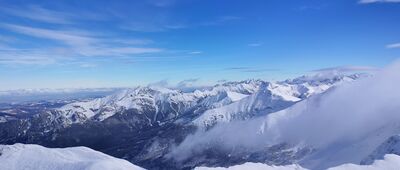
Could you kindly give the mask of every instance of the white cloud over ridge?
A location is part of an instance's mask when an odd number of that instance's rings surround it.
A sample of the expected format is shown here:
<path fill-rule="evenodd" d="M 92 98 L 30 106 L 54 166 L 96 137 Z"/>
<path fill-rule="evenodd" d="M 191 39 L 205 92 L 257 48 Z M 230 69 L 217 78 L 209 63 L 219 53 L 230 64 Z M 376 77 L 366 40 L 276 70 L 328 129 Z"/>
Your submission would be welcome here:
<path fill-rule="evenodd" d="M 285 110 L 270 114 L 266 116 L 245 121 L 234 122 L 218 125 L 207 131 L 200 130 L 194 134 L 187 137 L 178 147 L 173 150 L 169 156 L 176 158 L 179 161 L 213 146 L 223 149 L 230 150 L 231 148 L 242 147 L 252 150 L 259 150 L 269 146 L 281 143 L 289 143 L 294 145 L 305 146 L 319 149 L 321 153 L 330 153 L 321 156 L 316 153 L 317 157 L 308 157 L 315 163 L 312 165 L 307 165 L 306 168 L 325 168 L 328 166 L 342 164 L 348 162 L 358 163 L 369 154 L 380 144 L 385 140 L 392 135 L 400 133 L 397 122 L 400 120 L 399 110 L 400 92 L 397 87 L 400 87 L 400 62 L 396 62 L 390 66 L 378 72 L 375 76 L 366 78 L 349 84 L 345 84 L 330 90 L 322 95 L 314 96 L 291 107 Z M 346 147 L 344 146 L 358 146 L 356 147 Z M 303 163 L 307 164 L 307 158 Z"/>

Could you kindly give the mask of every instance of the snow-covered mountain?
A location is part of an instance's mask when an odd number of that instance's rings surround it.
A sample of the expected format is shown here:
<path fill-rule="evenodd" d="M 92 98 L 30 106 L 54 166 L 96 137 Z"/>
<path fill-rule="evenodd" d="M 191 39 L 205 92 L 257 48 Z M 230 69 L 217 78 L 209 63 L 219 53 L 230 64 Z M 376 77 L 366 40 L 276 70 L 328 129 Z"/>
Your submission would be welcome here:
<path fill-rule="evenodd" d="M 106 97 L 83 102 L 72 103 L 57 109 L 57 113 L 67 118 L 72 123 L 81 123 L 89 120 L 102 121 L 116 114 L 129 110 L 137 112 L 139 114 L 144 114 L 149 124 L 160 123 L 179 118 L 189 113 L 193 116 L 201 115 L 193 122 L 198 126 L 211 126 L 218 122 L 223 122 L 253 117 L 261 112 L 265 114 L 281 110 L 314 94 L 322 93 L 331 87 L 338 84 L 355 80 L 363 76 L 356 74 L 354 75 L 337 75 L 332 77 L 328 77 L 315 79 L 303 77 L 287 81 L 271 83 L 259 80 L 250 80 L 238 82 L 230 82 L 214 86 L 210 89 L 196 90 L 193 92 L 183 92 L 179 90 L 151 86 L 128 89 L 122 91 Z"/>
<path fill-rule="evenodd" d="M 0 122 L 0 143 L 10 144 L 18 142 L 27 143 L 35 143 L 50 147 L 86 146 L 103 152 L 119 158 L 123 158 L 133 163 L 149 169 L 190 169 L 198 165 L 211 166 L 227 166 L 252 161 L 276 164 L 288 164 L 296 162 L 312 151 L 308 148 L 294 148 L 290 145 L 282 144 L 265 148 L 260 152 L 238 147 L 228 152 L 211 146 L 207 152 L 179 163 L 175 163 L 174 157 L 168 156 L 175 148 L 183 143 L 199 129 L 212 132 L 216 124 L 234 124 L 238 121 L 258 119 L 264 116 L 290 108 L 313 96 L 317 96 L 341 84 L 347 84 L 366 76 L 361 74 L 349 75 L 319 76 L 315 78 L 306 76 L 290 80 L 275 82 L 270 82 L 259 80 L 249 80 L 219 84 L 212 87 L 186 92 L 177 89 L 153 86 L 138 87 L 129 89 L 125 89 L 105 97 L 69 103 L 59 108 L 50 108 L 31 117 Z M 259 125 L 254 123 L 254 127 Z"/>
<path fill-rule="evenodd" d="M 199 130 L 186 138 L 171 152 L 170 157 L 177 157 L 181 161 L 189 160 L 193 157 L 202 159 L 201 155 L 208 155 L 219 150 L 229 156 L 220 155 L 226 161 L 232 161 L 234 165 L 244 163 L 241 158 L 246 157 L 255 162 L 277 165 L 298 164 L 307 169 L 325 169 L 345 164 L 371 164 L 377 159 L 381 159 L 387 154 L 399 154 L 400 115 L 399 110 L 400 94 L 398 88 L 400 84 L 400 63 L 396 63 L 373 76 L 351 83 L 346 83 L 316 95 L 307 98 L 279 111 L 268 114 L 262 117 L 222 124 L 206 130 Z M 284 81 L 290 84 L 296 84 L 304 82 L 308 84 L 327 84 L 331 80 L 322 80 L 314 81 L 314 79 L 302 78 L 294 81 Z M 345 167 L 358 167 L 351 165 L 347 165 Z M 349 77 L 343 77 L 343 81 Z M 226 167 L 226 164 L 220 165 Z M 367 168 L 370 166 L 361 166 Z"/>
<path fill-rule="evenodd" d="M 306 99 L 312 95 L 321 93 L 336 85 L 346 82 L 351 82 L 363 76 L 356 74 L 351 76 L 338 75 L 338 76 L 314 79 L 307 77 L 302 77 L 291 80 L 288 80 L 281 82 L 272 83 L 268 82 L 264 82 L 260 84 L 258 91 L 235 102 L 216 108 L 205 111 L 202 115 L 193 121 L 198 127 L 206 127 L 211 126 L 219 122 L 229 122 L 235 120 L 240 120 L 275 112 L 289 107 L 299 101 Z"/>
<path fill-rule="evenodd" d="M 39 145 L 17 144 L 12 145 L 0 145 L 0 169 L 5 170 L 53 170 L 57 169 L 62 170 L 100 170 L 98 169 L 107 170 L 144 170 L 143 168 L 136 166 L 125 160 L 112 157 L 97 151 L 84 147 L 63 148 L 63 149 L 54 148 L 52 149 L 43 147 Z"/>
<path fill-rule="evenodd" d="M 71 120 L 72 123 L 81 123 L 87 120 L 91 120 L 102 121 L 115 114 L 128 110 L 133 110 L 139 114 L 145 114 L 145 115 L 150 123 L 162 122 L 177 118 L 190 111 L 196 113 L 200 111 L 223 106 L 237 101 L 257 91 L 258 91 L 259 86 L 264 82 L 252 80 L 253 81 L 247 81 L 231 83 L 227 83 L 222 85 L 218 85 L 210 89 L 185 93 L 179 90 L 171 89 L 160 87 L 154 87 L 150 86 L 144 87 L 139 87 L 131 89 L 127 89 L 112 95 L 85 102 L 72 103 L 64 106 L 56 111 Z"/>

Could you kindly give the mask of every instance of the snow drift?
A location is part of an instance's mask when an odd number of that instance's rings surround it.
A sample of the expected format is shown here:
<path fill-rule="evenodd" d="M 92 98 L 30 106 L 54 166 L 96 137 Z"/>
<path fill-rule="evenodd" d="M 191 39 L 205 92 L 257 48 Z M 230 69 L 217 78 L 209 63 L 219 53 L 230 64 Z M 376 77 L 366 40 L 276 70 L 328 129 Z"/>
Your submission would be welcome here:
<path fill-rule="evenodd" d="M 327 170 L 380 170 L 399 169 L 400 167 L 400 156 L 396 155 L 386 155 L 384 160 L 379 160 L 375 161 L 372 165 L 364 165 L 346 164 L 335 167 L 332 167 Z M 265 164 L 259 163 L 251 163 L 249 162 L 247 163 L 226 168 L 219 168 L 221 167 L 215 168 L 199 167 L 194 170 L 308 170 L 298 165 L 276 166 L 270 166 Z"/>
<path fill-rule="evenodd" d="M 54 170 L 58 169 L 63 170 L 97 170 L 101 169 L 104 170 L 143 170 L 143 169 L 128 162 L 128 161 L 112 157 L 85 147 L 78 147 L 59 149 L 51 149 L 36 145 L 13 144 L 15 145 L 0 145 L 0 169 L 5 170 L 23 170 L 27 169 L 32 170 Z"/>

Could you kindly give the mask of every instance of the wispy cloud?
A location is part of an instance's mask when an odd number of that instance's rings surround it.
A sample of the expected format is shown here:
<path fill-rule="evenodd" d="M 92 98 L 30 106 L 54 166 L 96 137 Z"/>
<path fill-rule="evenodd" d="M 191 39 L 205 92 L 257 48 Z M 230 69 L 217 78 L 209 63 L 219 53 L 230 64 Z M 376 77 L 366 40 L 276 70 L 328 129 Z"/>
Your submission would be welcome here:
<path fill-rule="evenodd" d="M 379 3 L 400 3 L 400 0 L 360 0 L 359 3 L 362 4 Z"/>
<path fill-rule="evenodd" d="M 162 32 L 172 30 L 177 30 L 187 28 L 188 26 L 184 24 L 175 24 L 169 23 L 166 21 L 136 21 L 134 22 L 130 21 L 130 22 L 122 24 L 120 27 L 122 29 L 130 31 L 141 32 Z"/>
<path fill-rule="evenodd" d="M 25 6 L 20 6 L 16 7 L 10 6 L 6 6 L 0 7 L 0 13 L 12 16 L 30 20 L 45 23 L 55 24 L 62 25 L 68 24 L 68 25 L 77 23 L 77 21 L 88 20 L 100 21 L 109 19 L 108 17 L 102 14 L 97 13 L 93 13 L 86 11 L 73 11 L 75 12 L 68 11 L 68 12 L 57 10 L 45 8 L 41 6 L 37 5 L 29 5 Z"/>
<path fill-rule="evenodd" d="M 173 20 L 166 16 L 155 16 L 152 18 L 147 19 L 149 20 L 135 21 L 129 21 L 121 25 L 120 28 L 125 30 L 139 32 L 149 32 L 147 33 L 156 32 L 161 32 L 177 30 L 191 28 L 200 27 L 217 26 L 226 24 L 235 21 L 243 19 L 242 17 L 234 16 L 222 16 L 211 19 L 207 21 L 201 21 L 189 23 L 182 22 L 170 21 Z M 143 17 L 144 18 L 148 16 Z"/>
<path fill-rule="evenodd" d="M 223 70 L 233 71 L 246 72 L 251 73 L 264 72 L 279 71 L 280 69 L 271 68 L 267 68 L 251 67 L 228 67 L 230 68 L 226 68 Z"/>
<path fill-rule="evenodd" d="M 251 69 L 251 67 L 228 67 L 230 68 L 225 68 L 225 70 L 242 70 Z"/>
<path fill-rule="evenodd" d="M 220 79 L 222 80 L 218 80 L 217 83 L 225 83 L 229 81 L 225 79 Z"/>
<path fill-rule="evenodd" d="M 49 51 L 45 53 L 35 51 L 31 54 L 19 52 L 12 48 L 4 49 L 0 53 L 0 57 L 2 60 L 0 63 L 5 64 L 51 64 L 56 62 L 58 60 L 53 56 L 76 57 L 82 56 L 91 57 L 101 56 L 112 57 L 131 56 L 133 55 L 153 53 L 158 53 L 164 50 L 160 48 L 144 47 L 135 47 L 134 44 L 148 44 L 152 42 L 148 40 L 122 39 L 110 40 L 105 36 L 86 32 L 82 30 L 62 30 L 39 28 L 19 25 L 11 24 L 0 24 L 0 27 L 20 34 L 41 39 L 45 39 L 54 41 L 58 44 L 61 44 L 54 50 L 39 49 L 37 50 Z M 19 49 L 23 51 L 24 49 Z"/>
<path fill-rule="evenodd" d="M 66 45 L 77 53 L 81 55 L 88 56 L 97 56 L 102 55 L 119 56 L 133 54 L 149 53 L 153 53 L 162 51 L 162 49 L 156 48 L 130 47 L 132 46 L 120 46 L 116 47 L 111 44 L 108 44 L 108 41 L 94 35 L 86 33 L 82 31 L 60 30 L 54 30 L 24 26 L 9 24 L 1 24 L 0 26 L 15 32 L 34 37 L 43 39 L 47 39 L 57 41 Z M 120 42 L 124 42 L 123 40 L 119 40 Z M 128 39 L 124 41 L 129 41 Z"/>
<path fill-rule="evenodd" d="M 12 8 L 2 7 L 0 8 L 4 13 L 15 16 L 43 22 L 58 24 L 71 24 L 72 22 L 72 16 L 71 14 L 54 11 L 43 8 L 39 6 L 37 6 L 32 5 L 24 8 Z"/>
<path fill-rule="evenodd" d="M 112 40 L 107 40 L 110 42 L 119 44 L 128 45 L 145 45 L 153 43 L 153 41 L 152 40 L 144 39 L 110 39 Z"/>
<path fill-rule="evenodd" d="M 243 70 L 243 72 L 253 73 L 266 72 L 272 72 L 281 70 L 279 69 L 267 69 L 259 68 L 255 68 L 253 69 Z"/>
<path fill-rule="evenodd" d="M 80 67 L 85 68 L 92 68 L 97 67 L 97 65 L 92 63 L 82 63 L 80 66 Z"/>
<path fill-rule="evenodd" d="M 365 66 L 337 66 L 339 67 L 322 68 L 323 69 L 312 70 L 312 72 L 338 72 L 342 73 L 351 72 L 368 72 L 375 71 L 379 70 L 379 69 L 375 67 Z"/>
<path fill-rule="evenodd" d="M 20 41 L 15 41 L 8 37 L 4 36 L 0 36 L 0 47 L 4 50 L 0 52 L 1 64 L 39 64 L 44 65 L 57 63 L 61 57 L 77 58 L 78 57 L 122 57 L 134 59 L 138 56 L 146 54 L 158 53 L 166 51 L 166 49 L 155 47 L 153 40 L 145 39 L 125 38 L 120 36 L 118 32 L 109 32 L 105 33 L 98 29 L 94 28 L 89 31 L 81 21 L 105 21 L 110 17 L 119 24 L 129 21 L 130 17 L 125 16 L 127 20 L 120 18 L 111 11 L 104 11 L 105 15 L 98 13 L 92 13 L 97 10 L 85 11 L 69 8 L 58 10 L 54 8 L 47 8 L 37 5 L 27 5 L 18 7 L 10 5 L 0 7 L 0 14 L 14 17 L 25 22 L 13 22 L 15 21 L 0 22 L 0 29 L 4 29 L 19 34 L 18 37 L 22 39 L 20 35 L 34 38 L 34 41 L 30 38 L 23 42 L 25 47 L 16 50 L 27 51 L 31 51 L 31 54 L 23 52 L 17 53 L 14 48 Z M 135 30 L 136 29 L 141 31 L 146 30 L 149 32 L 185 28 L 184 24 L 172 24 L 163 20 L 155 19 L 156 24 L 152 23 L 151 16 L 150 20 L 144 19 L 144 24 L 141 23 L 128 28 Z M 175 4 L 175 0 L 166 0 L 158 1 L 148 0 L 152 5 L 161 7 Z M 36 39 L 49 40 L 42 46 L 38 48 Z M 81 65 L 86 68 L 89 65 Z M 37 56 L 37 61 L 33 58 Z M 120 29 L 117 25 L 116 29 Z"/>
<path fill-rule="evenodd" d="M 0 36 L 0 42 L 7 43 L 11 43 L 16 42 L 19 40 L 17 38 L 9 36 L 1 35 Z"/>
<path fill-rule="evenodd" d="M 27 50 L 15 49 L 7 48 L 9 49 L 0 48 L 0 64 L 7 65 L 46 65 L 55 64 L 57 61 L 56 56 L 51 56 L 47 50 Z"/>
<path fill-rule="evenodd" d="M 262 45 L 262 43 L 251 43 L 249 44 L 248 45 L 248 46 L 253 47 L 263 46 Z"/>
<path fill-rule="evenodd" d="M 302 5 L 304 6 L 300 6 L 299 8 L 296 8 L 301 11 L 305 11 L 314 10 L 312 11 L 316 10 L 320 10 L 324 8 L 326 6 L 324 5 Z"/>
<path fill-rule="evenodd" d="M 179 85 L 177 86 L 181 86 L 192 85 L 200 80 L 198 78 L 194 78 L 192 79 L 187 79 L 183 80 L 177 84 Z"/>
<path fill-rule="evenodd" d="M 400 43 L 396 43 L 392 44 L 389 44 L 385 47 L 390 49 L 395 48 L 400 48 Z"/>
<path fill-rule="evenodd" d="M 234 16 L 221 16 L 211 21 L 202 22 L 198 25 L 203 26 L 213 26 L 220 25 L 233 21 L 242 20 L 243 18 L 244 17 Z"/>
<path fill-rule="evenodd" d="M 40 38 L 49 39 L 53 40 L 60 41 L 65 44 L 73 46 L 84 46 L 95 42 L 97 40 L 86 35 L 83 35 L 82 32 L 64 31 L 57 31 L 49 29 L 36 28 L 32 27 L 18 25 L 10 24 L 0 24 L 1 27 L 8 29 L 12 31 L 30 36 Z"/>
<path fill-rule="evenodd" d="M 57 63 L 65 58 L 92 57 L 110 57 L 129 58 L 129 62 L 135 62 L 135 59 L 157 61 L 168 57 L 153 58 L 148 54 L 158 54 L 164 52 L 171 51 L 163 48 L 155 47 L 153 40 L 125 38 L 119 36 L 119 32 L 109 32 L 105 33 L 101 32 L 101 28 L 94 28 L 89 32 L 81 20 L 101 18 L 101 14 L 87 12 L 77 9 L 62 9 L 59 11 L 54 8 L 46 8 L 46 6 L 32 5 L 26 5 L 19 7 L 9 5 L 0 7 L 0 14 L 10 16 L 17 19 L 16 21 L 6 21 L 0 22 L 0 29 L 7 30 L 18 34 L 17 37 L 24 41 L 24 48 L 16 49 L 24 51 L 17 53 L 13 47 L 18 47 L 20 42 L 12 42 L 10 38 L 4 36 L 0 36 L 0 45 L 5 51 L 0 52 L 1 64 L 36 64 L 45 65 Z M 124 12 L 114 14 L 113 11 L 106 11 L 108 17 L 111 17 L 117 24 L 115 28 L 120 31 L 121 29 L 120 25 L 124 25 L 124 29 L 133 31 L 148 32 L 156 32 L 183 29 L 189 27 L 198 27 L 210 25 L 218 25 L 233 21 L 242 19 L 242 17 L 230 16 L 229 15 L 217 17 L 209 22 L 197 22 L 188 24 L 177 22 L 167 15 L 162 12 L 156 12 L 154 16 L 149 13 L 138 12 L 140 20 L 136 21 L 130 16 L 123 15 Z M 147 4 L 159 7 L 167 7 L 175 4 L 177 0 L 146 0 Z M 185 56 L 202 54 L 202 51 L 186 51 L 179 52 Z M 37 46 L 37 42 L 43 42 L 39 40 L 49 40 L 40 47 Z M 146 58 L 138 58 L 138 56 L 146 56 Z M 30 54 L 25 51 L 32 51 Z M 37 56 L 37 60 L 33 59 Z"/>
<path fill-rule="evenodd" d="M 147 0 L 147 2 L 157 7 L 167 7 L 171 6 L 175 4 L 177 0 Z"/>
<path fill-rule="evenodd" d="M 192 51 L 187 54 L 194 54 L 192 55 L 201 54 L 204 52 L 200 51 Z"/>

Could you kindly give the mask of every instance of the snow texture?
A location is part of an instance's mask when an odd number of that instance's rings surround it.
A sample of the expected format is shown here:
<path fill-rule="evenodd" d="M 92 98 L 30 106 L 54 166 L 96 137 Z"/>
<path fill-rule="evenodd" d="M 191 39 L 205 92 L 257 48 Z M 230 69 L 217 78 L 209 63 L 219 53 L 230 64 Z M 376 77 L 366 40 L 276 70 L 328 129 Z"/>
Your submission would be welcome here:
<path fill-rule="evenodd" d="M 16 144 L 12 145 L 0 145 L 0 169 L 4 170 L 76 170 L 143 170 L 143 168 L 136 166 L 125 160 L 112 157 L 85 147 L 62 148 L 64 149 L 56 148 L 52 149 L 43 147 L 39 145 L 23 144 Z"/>
<path fill-rule="evenodd" d="M 384 160 L 376 160 L 373 164 L 369 165 L 346 164 L 345 164 L 338 166 L 329 168 L 326 170 L 393 170 L 400 169 L 400 156 L 396 155 L 388 154 L 389 155 L 385 155 Z M 218 168 L 214 168 L 200 167 L 194 169 L 196 170 L 308 170 L 298 165 L 275 166 L 272 166 L 260 163 L 253 163 L 249 162 L 241 165 L 232 166 L 227 168 L 217 167 Z"/>

